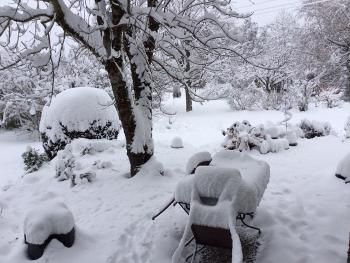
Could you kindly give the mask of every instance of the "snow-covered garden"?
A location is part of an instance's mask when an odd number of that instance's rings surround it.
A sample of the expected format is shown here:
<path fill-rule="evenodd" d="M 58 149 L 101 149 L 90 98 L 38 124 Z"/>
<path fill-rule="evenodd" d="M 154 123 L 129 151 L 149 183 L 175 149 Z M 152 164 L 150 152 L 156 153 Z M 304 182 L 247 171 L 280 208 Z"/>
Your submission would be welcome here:
<path fill-rule="evenodd" d="M 227 104 L 217 101 L 194 105 L 194 112 L 185 113 L 183 100 L 168 101 L 178 112 L 171 125 L 167 116 L 157 116 L 154 127 L 156 158 L 164 165 L 164 174 L 157 173 L 156 165 L 151 165 L 142 175 L 131 178 L 126 177 L 129 170 L 123 137 L 105 147 L 101 141 L 97 146 L 97 151 L 81 154 L 86 142 L 80 139 L 72 144 L 72 153 L 80 167 L 79 173 L 93 171 L 96 175 L 95 181 L 79 180 L 73 188 L 70 180 L 61 181 L 55 180 L 57 158 L 45 164 L 36 172 L 25 174 L 21 155 L 28 145 L 43 151 L 41 144 L 36 139 L 30 140 L 14 132 L 0 132 L 1 157 L 0 204 L 1 208 L 0 223 L 0 262 L 27 262 L 23 240 L 23 225 L 27 213 L 42 202 L 64 202 L 74 215 L 76 227 L 76 240 L 74 245 L 68 249 L 57 240 L 51 241 L 39 262 L 148 262 L 157 263 L 170 262 L 173 254 L 178 245 L 187 222 L 187 216 L 179 206 L 171 206 L 153 222 L 151 217 L 170 200 L 178 182 L 185 177 L 187 160 L 197 152 L 208 151 L 213 155 L 222 149 L 223 137 L 220 130 L 230 126 L 235 120 L 247 120 L 253 124 L 264 121 L 277 122 L 285 117 L 280 111 L 232 112 Z M 305 118 L 320 121 L 328 120 L 334 131 L 331 135 L 312 139 L 300 138 L 297 146 L 278 153 L 260 154 L 256 149 L 250 152 L 252 157 L 268 162 L 271 170 L 270 181 L 252 223 L 262 229 L 256 262 L 345 262 L 347 257 L 350 210 L 349 204 L 350 196 L 349 186 L 335 176 L 337 164 L 350 150 L 350 140 L 343 141 L 344 125 L 350 111 L 350 104 L 345 104 L 340 108 L 312 108 L 307 112 L 294 112 L 290 124 L 298 123 Z M 173 137 L 181 137 L 184 148 L 171 148 Z"/>
<path fill-rule="evenodd" d="M 279 263 L 350 263 L 350 15 L 350 0 L 239 0 L 146 0 L 0 0 L 0 263 L 48 262 L 53 263 Z"/>

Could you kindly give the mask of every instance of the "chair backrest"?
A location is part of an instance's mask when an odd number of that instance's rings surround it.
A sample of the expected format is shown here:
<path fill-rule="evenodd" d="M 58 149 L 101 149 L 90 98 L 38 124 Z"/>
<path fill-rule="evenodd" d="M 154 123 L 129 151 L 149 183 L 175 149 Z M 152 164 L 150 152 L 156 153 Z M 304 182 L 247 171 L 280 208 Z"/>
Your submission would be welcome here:
<path fill-rule="evenodd" d="M 195 175 L 193 189 L 199 197 L 196 201 L 202 202 L 203 204 L 207 204 L 203 200 L 217 199 L 219 202 L 225 200 L 232 201 L 235 197 L 238 188 L 241 182 L 241 177 L 240 172 L 236 169 L 224 167 L 212 166 L 201 166 L 197 168 Z M 214 205 L 210 203 L 206 205 Z"/>
<path fill-rule="evenodd" d="M 232 240 L 230 230 L 221 228 L 192 224 L 191 227 L 193 235 L 197 243 L 198 244 L 202 245 L 206 245 L 223 248 L 232 248 Z"/>

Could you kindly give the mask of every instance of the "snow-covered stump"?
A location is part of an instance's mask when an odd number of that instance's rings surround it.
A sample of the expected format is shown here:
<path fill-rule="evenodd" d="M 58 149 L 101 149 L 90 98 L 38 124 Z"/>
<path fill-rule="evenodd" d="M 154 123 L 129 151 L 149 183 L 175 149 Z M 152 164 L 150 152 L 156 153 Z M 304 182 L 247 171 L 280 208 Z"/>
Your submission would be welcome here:
<path fill-rule="evenodd" d="M 291 131 L 289 131 L 288 133 L 287 131 L 286 138 L 288 141 L 289 142 L 289 146 L 297 146 L 298 142 L 297 143 L 298 137 L 296 133 L 297 132 Z"/>
<path fill-rule="evenodd" d="M 75 226 L 73 214 L 71 212 L 64 203 L 58 202 L 46 202 L 32 209 L 27 215 L 24 222 L 24 241 L 27 246 L 27 254 L 29 259 L 34 260 L 39 258 L 44 254 L 45 249 L 52 239 L 56 239 L 62 243 L 66 247 L 70 247 L 74 244 L 75 238 Z"/>
<path fill-rule="evenodd" d="M 345 183 L 350 183 L 350 153 L 349 153 L 340 161 L 336 169 L 335 176 L 341 179 L 345 180 Z"/>
<path fill-rule="evenodd" d="M 180 137 L 177 137 L 173 138 L 173 139 L 171 143 L 171 148 L 177 149 L 182 148 L 184 147 L 182 138 Z"/>

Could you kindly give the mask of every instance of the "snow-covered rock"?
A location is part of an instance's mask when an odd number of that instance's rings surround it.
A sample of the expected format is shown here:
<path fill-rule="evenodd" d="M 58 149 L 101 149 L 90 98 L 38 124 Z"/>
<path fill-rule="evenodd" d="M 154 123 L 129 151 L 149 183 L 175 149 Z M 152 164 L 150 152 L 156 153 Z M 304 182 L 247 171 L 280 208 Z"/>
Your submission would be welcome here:
<path fill-rule="evenodd" d="M 199 152 L 191 156 L 188 161 L 186 167 L 186 174 L 193 174 L 196 168 L 200 165 L 207 165 L 211 162 L 212 158 L 210 153 L 206 151 L 202 151 L 204 152 Z"/>
<path fill-rule="evenodd" d="M 30 210 L 26 217 L 24 221 L 24 229 L 25 239 L 27 243 L 34 244 L 42 244 L 47 240 L 50 235 L 55 234 L 66 234 L 70 232 L 74 227 L 74 218 L 72 213 L 67 207 L 64 203 L 56 201 L 46 201 L 41 204 L 37 206 Z"/>
<path fill-rule="evenodd" d="M 175 137 L 174 139 L 173 137 L 171 144 L 171 148 L 182 148 L 184 147 L 182 138 L 180 137 Z"/>
<path fill-rule="evenodd" d="M 41 134 L 44 148 L 50 158 L 53 158 L 59 150 L 63 149 L 65 145 L 75 138 L 79 138 L 98 139 L 102 138 L 111 139 L 116 139 L 119 131 L 121 127 L 117 112 L 109 95 L 103 90 L 94 88 L 82 87 L 78 87 L 63 91 L 53 98 L 50 105 L 46 105 L 43 110 L 40 123 L 39 130 Z"/>
<path fill-rule="evenodd" d="M 349 152 L 338 164 L 338 166 L 337 166 L 335 175 L 339 178 L 343 179 L 347 182 L 350 182 L 350 154 Z"/>

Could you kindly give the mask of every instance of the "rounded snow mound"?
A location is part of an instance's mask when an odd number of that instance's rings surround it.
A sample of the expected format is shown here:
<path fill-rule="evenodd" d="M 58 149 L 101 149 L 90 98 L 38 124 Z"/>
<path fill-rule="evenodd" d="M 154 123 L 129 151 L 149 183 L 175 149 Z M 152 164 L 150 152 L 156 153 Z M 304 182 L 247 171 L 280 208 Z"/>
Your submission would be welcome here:
<path fill-rule="evenodd" d="M 29 211 L 25 219 L 24 224 L 24 231 L 26 242 L 39 245 L 44 243 L 51 234 L 66 234 L 72 230 L 75 224 L 73 215 L 64 203 L 56 201 L 52 202 L 47 201 L 43 203 Z"/>
<path fill-rule="evenodd" d="M 116 139 L 119 131 L 121 127 L 117 112 L 109 95 L 103 90 L 95 88 L 85 87 L 78 87 L 63 91 L 53 98 L 50 105 L 46 105 L 43 110 L 39 128 L 41 135 L 45 151 L 51 159 L 56 156 L 57 152 L 72 140 L 76 138 L 99 139 Z"/>
<path fill-rule="evenodd" d="M 336 177 L 337 177 L 346 181 L 346 183 L 349 183 L 350 181 L 350 153 L 349 153 L 339 162 L 337 167 L 336 170 L 336 174 L 335 172 Z"/>
<path fill-rule="evenodd" d="M 177 137 L 173 138 L 173 139 L 171 143 L 171 148 L 182 148 L 184 147 L 182 138 L 180 137 Z"/>

